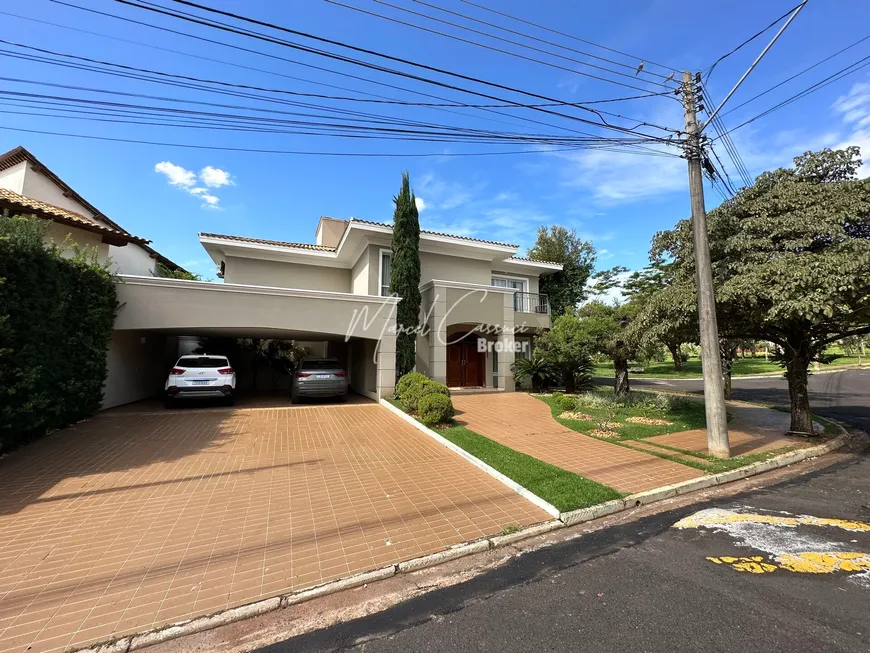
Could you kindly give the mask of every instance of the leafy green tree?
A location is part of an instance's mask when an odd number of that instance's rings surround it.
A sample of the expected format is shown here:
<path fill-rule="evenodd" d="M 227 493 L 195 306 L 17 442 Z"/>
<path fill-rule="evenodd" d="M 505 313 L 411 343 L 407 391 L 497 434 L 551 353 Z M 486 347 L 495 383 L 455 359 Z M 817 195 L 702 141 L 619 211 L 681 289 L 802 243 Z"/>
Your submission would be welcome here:
<path fill-rule="evenodd" d="M 583 385 L 591 367 L 590 353 L 593 344 L 586 329 L 579 318 L 574 313 L 565 313 L 554 319 L 551 330 L 540 333 L 536 338 L 535 342 L 536 350 L 541 352 L 560 372 L 567 393 L 575 393 Z"/>
<path fill-rule="evenodd" d="M 720 335 L 725 338 L 766 340 L 778 346 L 779 354 L 775 357 L 785 369 L 791 404 L 791 432 L 813 433 L 813 426 L 808 394 L 808 366 L 815 361 L 823 363 L 831 359 L 823 353 L 830 344 L 844 338 L 870 333 L 870 179 L 858 179 L 856 173 L 861 164 L 857 146 L 838 150 L 825 149 L 796 157 L 793 168 L 765 172 L 735 197 L 709 213 L 708 220 Z M 682 302 L 686 302 L 694 285 L 694 261 L 690 220 L 683 220 L 672 230 L 656 235 L 652 254 L 665 256 L 674 262 L 675 283 L 667 292 L 683 292 Z"/>
<path fill-rule="evenodd" d="M 610 291 L 623 286 L 623 282 L 620 277 L 628 271 L 628 268 L 621 266 L 614 266 L 614 267 L 597 272 L 591 276 L 590 282 L 588 285 L 590 297 L 595 300 L 600 300 L 602 296 Z"/>
<path fill-rule="evenodd" d="M 587 283 L 595 266 L 596 254 L 594 246 L 577 235 L 575 230 L 569 230 L 564 227 L 556 225 L 549 228 L 543 226 L 539 227 L 535 244 L 528 251 L 529 258 L 541 261 L 548 261 L 562 264 L 562 270 L 540 280 L 540 292 L 548 295 L 552 315 L 561 315 L 567 309 L 572 309 L 587 297 Z"/>
<path fill-rule="evenodd" d="M 180 268 L 172 269 L 159 261 L 156 266 L 158 274 L 158 276 L 165 278 L 180 279 L 186 280 L 201 281 L 201 275 L 189 272 Z"/>
<path fill-rule="evenodd" d="M 416 362 L 416 329 L 418 325 L 421 302 L 421 295 L 419 288 L 421 273 L 419 250 L 420 230 L 418 212 L 415 201 L 415 196 L 410 187 L 409 173 L 402 174 L 402 186 L 400 192 L 394 199 L 395 207 L 393 228 L 390 285 L 390 293 L 401 298 L 397 308 L 396 368 L 397 378 L 412 370 Z"/>
<path fill-rule="evenodd" d="M 652 259 L 651 264 L 642 270 L 634 272 L 624 284 L 623 291 L 629 300 L 639 305 L 640 309 L 633 326 L 643 347 L 654 341 L 661 342 L 670 352 L 676 371 L 681 371 L 684 360 L 682 346 L 687 343 L 695 342 L 699 340 L 696 307 L 692 304 L 685 302 L 679 293 L 662 293 L 674 283 L 672 264 L 666 262 L 660 255 Z"/>
<path fill-rule="evenodd" d="M 637 312 L 637 305 L 630 302 L 620 305 L 612 306 L 599 302 L 589 302 L 576 311 L 590 350 L 608 357 L 614 362 L 614 393 L 621 396 L 630 391 L 628 362 L 636 356 L 640 342 L 636 330 L 630 328 Z"/>

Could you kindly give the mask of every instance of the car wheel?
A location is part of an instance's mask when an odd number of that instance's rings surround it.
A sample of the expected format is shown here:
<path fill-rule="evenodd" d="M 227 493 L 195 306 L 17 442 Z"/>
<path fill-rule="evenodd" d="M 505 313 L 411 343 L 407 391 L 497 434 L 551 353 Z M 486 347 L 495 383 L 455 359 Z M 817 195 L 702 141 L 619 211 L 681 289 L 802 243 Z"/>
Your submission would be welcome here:
<path fill-rule="evenodd" d="M 167 409 L 171 409 L 175 407 L 175 403 L 173 399 L 167 398 L 164 401 L 164 408 Z"/>
<path fill-rule="evenodd" d="M 347 395 L 345 394 L 343 395 L 341 395 L 337 398 L 339 403 L 345 403 L 347 400 Z"/>
<path fill-rule="evenodd" d="M 290 396 L 290 400 L 291 404 L 297 404 L 299 403 L 299 399 L 296 395 L 292 394 Z"/>

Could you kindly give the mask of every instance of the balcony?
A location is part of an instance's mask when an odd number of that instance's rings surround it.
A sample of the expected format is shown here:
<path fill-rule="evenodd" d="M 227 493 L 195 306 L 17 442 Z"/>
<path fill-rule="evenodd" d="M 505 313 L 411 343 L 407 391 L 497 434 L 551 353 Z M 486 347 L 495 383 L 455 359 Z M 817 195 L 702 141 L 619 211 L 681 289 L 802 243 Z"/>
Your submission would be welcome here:
<path fill-rule="evenodd" d="M 541 314 L 546 315 L 550 315 L 550 309 L 547 295 L 534 293 L 520 292 L 514 292 L 514 308 L 516 312 Z"/>
<path fill-rule="evenodd" d="M 549 329 L 551 324 L 549 300 L 547 295 L 523 292 L 514 292 L 515 325 L 518 333 L 530 333 L 540 328 Z"/>

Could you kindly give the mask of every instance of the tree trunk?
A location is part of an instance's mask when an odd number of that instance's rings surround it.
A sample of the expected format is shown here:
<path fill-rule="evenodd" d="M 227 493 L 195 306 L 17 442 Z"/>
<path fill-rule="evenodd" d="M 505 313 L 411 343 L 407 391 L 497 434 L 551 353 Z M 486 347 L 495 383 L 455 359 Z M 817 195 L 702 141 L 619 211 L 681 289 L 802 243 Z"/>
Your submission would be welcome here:
<path fill-rule="evenodd" d="M 674 367 L 675 371 L 681 371 L 683 361 L 679 345 L 667 345 L 668 349 L 670 352 L 674 363 Z"/>
<path fill-rule="evenodd" d="M 614 361 L 615 376 L 614 385 L 614 393 L 619 396 L 627 394 L 630 390 L 629 384 L 628 367 L 628 359 L 617 357 Z"/>
<path fill-rule="evenodd" d="M 801 352 L 790 358 L 786 367 L 786 375 L 789 390 L 791 419 L 790 432 L 814 435 L 813 428 L 812 415 L 810 409 L 808 393 L 808 374 L 809 356 Z"/>
<path fill-rule="evenodd" d="M 576 390 L 575 376 L 572 368 L 565 368 L 562 373 L 563 375 L 563 382 L 566 394 L 574 394 Z"/>
<path fill-rule="evenodd" d="M 732 397 L 732 379 L 731 366 L 728 366 L 727 370 L 723 370 L 724 388 L 724 398 L 729 401 Z"/>

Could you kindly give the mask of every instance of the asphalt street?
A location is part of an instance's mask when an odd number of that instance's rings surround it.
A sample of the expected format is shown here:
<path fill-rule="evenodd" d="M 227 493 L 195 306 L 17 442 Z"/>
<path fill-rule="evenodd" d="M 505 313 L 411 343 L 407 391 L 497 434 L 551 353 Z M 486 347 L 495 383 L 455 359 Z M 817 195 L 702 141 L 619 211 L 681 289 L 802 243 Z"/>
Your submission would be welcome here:
<path fill-rule="evenodd" d="M 841 420 L 870 433 L 870 369 L 829 373 L 821 373 L 810 376 L 809 385 L 811 409 L 821 415 Z M 783 377 L 748 378 L 733 377 L 732 393 L 733 399 L 770 403 L 788 406 L 789 402 L 787 383 Z M 703 392 L 701 379 L 679 379 L 657 380 L 634 376 L 630 380 L 632 387 L 655 387 L 693 392 Z M 607 380 L 597 379 L 603 383 Z"/>
<path fill-rule="evenodd" d="M 849 555 L 870 552 L 870 530 L 858 531 L 841 527 L 870 523 L 870 457 L 864 455 L 851 462 L 776 486 L 711 503 L 695 505 L 602 530 L 526 554 L 497 569 L 457 586 L 434 591 L 366 618 L 343 623 L 261 649 L 270 653 L 349 650 L 369 653 L 392 652 L 496 651 L 509 653 L 577 650 L 603 652 L 739 651 L 743 653 L 778 651 L 870 651 L 870 574 L 836 570 L 826 573 L 799 573 L 778 562 L 775 554 L 809 552 Z M 707 527 L 674 528 L 675 523 L 699 515 L 722 519 L 725 528 Z M 827 525 L 789 525 L 790 515 L 807 515 L 845 521 Z M 762 574 L 734 567 L 750 565 L 766 565 L 770 569 Z M 735 514 L 749 523 L 727 524 Z M 870 559 L 852 558 L 851 562 L 870 563 Z"/>
<path fill-rule="evenodd" d="M 260 650 L 270 653 L 335 651 L 396 652 L 492 651 L 507 652 L 588 650 L 597 652 L 754 651 L 870 651 L 870 455 L 866 449 L 848 461 L 764 489 L 654 515 L 524 554 L 503 566 L 461 584 L 431 592 L 378 613 L 284 641 Z M 870 370 L 812 376 L 811 391 L 815 411 L 870 430 Z M 787 401 L 785 382 L 775 378 L 735 380 L 735 398 L 780 403 Z M 684 390 L 701 390 L 700 381 L 670 381 L 666 384 Z M 636 385 L 663 385 L 655 381 L 634 379 Z"/>

